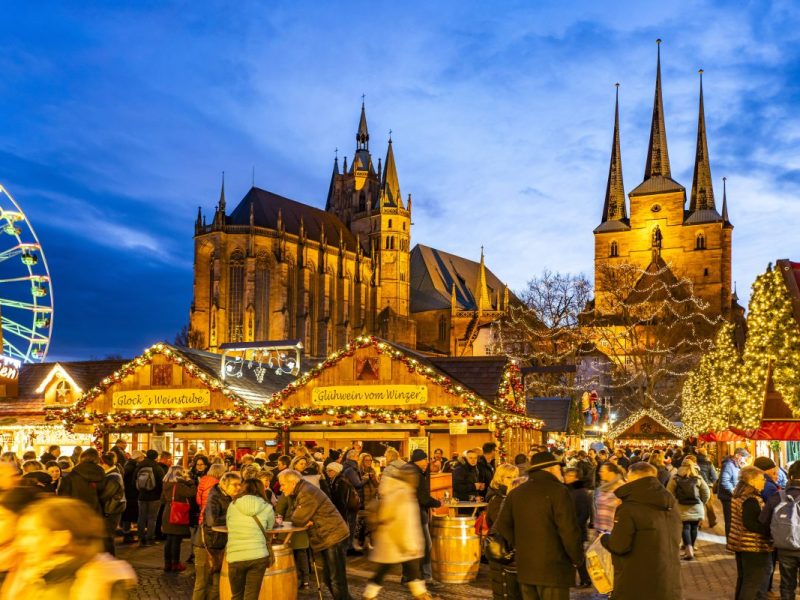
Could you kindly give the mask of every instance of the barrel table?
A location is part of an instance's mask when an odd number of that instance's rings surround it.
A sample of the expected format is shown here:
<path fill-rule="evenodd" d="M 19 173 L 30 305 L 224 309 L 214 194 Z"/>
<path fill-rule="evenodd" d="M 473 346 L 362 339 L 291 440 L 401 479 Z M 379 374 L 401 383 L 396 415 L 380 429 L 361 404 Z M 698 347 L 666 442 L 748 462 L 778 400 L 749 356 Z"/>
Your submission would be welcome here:
<path fill-rule="evenodd" d="M 288 522 L 282 527 L 272 529 L 266 532 L 273 536 L 285 536 L 281 544 L 271 546 L 275 557 L 275 562 L 264 574 L 259 600 L 296 600 L 298 592 L 297 586 L 298 582 L 293 552 L 289 543 L 292 533 L 305 530 L 309 527 L 294 527 Z M 232 595 L 229 579 L 227 556 L 223 562 L 219 583 L 219 600 L 231 600 Z M 223 526 L 211 527 L 214 531 L 227 532 L 227 528 Z"/>
<path fill-rule="evenodd" d="M 432 572 L 434 579 L 443 583 L 452 584 L 468 583 L 476 579 L 480 562 L 481 551 L 480 538 L 475 532 L 476 517 L 475 512 L 487 503 L 477 502 L 461 502 L 447 505 L 450 515 L 432 515 L 430 523 L 430 531 L 432 540 L 431 557 Z M 456 516 L 459 509 L 473 508 L 473 514 L 468 516 Z"/>

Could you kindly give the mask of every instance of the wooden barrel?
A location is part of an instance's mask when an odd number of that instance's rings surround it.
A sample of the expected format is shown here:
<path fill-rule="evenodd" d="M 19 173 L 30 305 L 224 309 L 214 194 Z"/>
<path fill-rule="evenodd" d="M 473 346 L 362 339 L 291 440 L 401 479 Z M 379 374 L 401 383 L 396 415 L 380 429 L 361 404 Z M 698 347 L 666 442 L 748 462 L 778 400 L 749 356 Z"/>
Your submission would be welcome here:
<path fill-rule="evenodd" d="M 433 578 L 443 583 L 457 584 L 474 581 L 477 577 L 480 561 L 480 538 L 475 532 L 475 526 L 476 518 L 471 516 L 446 516 L 434 515 L 431 520 L 430 529 L 432 541 L 431 557 Z"/>
<path fill-rule="evenodd" d="M 292 548 L 284 545 L 274 545 L 271 549 L 275 555 L 275 564 L 265 572 L 260 593 L 259 600 L 297 600 L 298 582 Z M 220 600 L 231 600 L 232 596 L 229 579 L 227 557 L 223 563 L 221 571 L 219 584 Z"/>

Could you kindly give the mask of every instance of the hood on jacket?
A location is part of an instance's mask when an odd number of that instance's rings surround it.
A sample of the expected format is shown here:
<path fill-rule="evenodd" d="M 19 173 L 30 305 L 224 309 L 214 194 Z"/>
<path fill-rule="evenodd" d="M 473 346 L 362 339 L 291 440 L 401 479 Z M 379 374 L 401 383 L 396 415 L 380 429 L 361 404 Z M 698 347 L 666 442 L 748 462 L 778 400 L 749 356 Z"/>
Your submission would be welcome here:
<path fill-rule="evenodd" d="M 249 494 L 241 497 L 232 502 L 231 506 L 235 507 L 237 511 L 246 516 L 251 517 L 260 513 L 268 504 L 264 499 L 254 495 Z"/>
<path fill-rule="evenodd" d="M 634 502 L 648 505 L 661 510 L 671 510 L 676 506 L 676 501 L 673 495 L 669 493 L 656 477 L 645 477 L 627 483 L 618 488 L 615 492 L 616 496 L 624 502 Z"/>
<path fill-rule="evenodd" d="M 21 479 L 35 480 L 38 484 L 43 485 L 47 485 L 51 484 L 53 480 L 49 473 L 42 471 L 35 471 L 24 474 Z"/>
<path fill-rule="evenodd" d="M 70 472 L 78 475 L 89 482 L 100 482 L 104 480 L 106 475 L 104 469 L 95 463 L 89 462 L 83 462 L 85 463 L 80 463 L 71 470 Z"/>

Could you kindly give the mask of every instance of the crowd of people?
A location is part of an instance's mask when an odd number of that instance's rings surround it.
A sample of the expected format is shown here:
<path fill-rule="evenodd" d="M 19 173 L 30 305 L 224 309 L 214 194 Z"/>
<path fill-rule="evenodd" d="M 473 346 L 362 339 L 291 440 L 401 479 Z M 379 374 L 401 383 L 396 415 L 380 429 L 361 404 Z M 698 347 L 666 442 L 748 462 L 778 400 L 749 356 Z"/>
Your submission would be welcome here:
<path fill-rule="evenodd" d="M 610 554 L 614 567 L 614 600 L 647 598 L 670 600 L 682 598 L 680 562 L 701 559 L 696 542 L 700 526 L 715 527 L 714 494 L 721 503 L 728 550 L 736 555 L 736 600 L 763 598 L 779 566 L 781 599 L 795 598 L 800 560 L 800 460 L 784 471 L 767 457 L 753 458 L 742 448 L 722 460 L 719 472 L 702 446 L 618 447 L 612 451 L 600 443 L 584 451 L 540 446 L 502 461 L 493 442 L 446 459 L 440 449 L 430 457 L 419 448 L 403 459 L 395 448 L 386 446 L 382 457 L 371 456 L 357 441 L 340 451 L 294 445 L 288 454 L 207 454 L 192 447 L 183 467 L 167 452 L 133 450 L 120 438 L 108 452 L 77 448 L 68 458 L 54 445 L 40 457 L 5 453 L 0 456 L 0 600 L 37 592 L 36 598 L 125 598 L 137 579 L 129 564 L 114 558 L 118 544 L 163 545 L 164 572 L 180 573 L 194 562 L 194 600 L 219 599 L 223 555 L 228 561 L 227 577 L 234 600 L 258 599 L 265 572 L 273 561 L 270 530 L 286 521 L 304 530 L 290 538 L 300 588 L 309 588 L 314 575 L 336 600 L 350 600 L 346 557 L 366 553 L 375 567 L 362 596 L 367 600 L 378 598 L 389 569 L 398 564 L 413 599 L 428 600 L 439 584 L 432 578 L 430 512 L 441 504 L 430 492 L 430 473 L 451 472 L 453 497 L 460 501 L 486 500 L 487 505 L 475 528 L 482 537 L 495 600 L 567 600 L 571 587 L 592 585 L 585 550 L 600 547 Z M 489 547 L 498 543 L 507 550 L 501 559 Z"/>

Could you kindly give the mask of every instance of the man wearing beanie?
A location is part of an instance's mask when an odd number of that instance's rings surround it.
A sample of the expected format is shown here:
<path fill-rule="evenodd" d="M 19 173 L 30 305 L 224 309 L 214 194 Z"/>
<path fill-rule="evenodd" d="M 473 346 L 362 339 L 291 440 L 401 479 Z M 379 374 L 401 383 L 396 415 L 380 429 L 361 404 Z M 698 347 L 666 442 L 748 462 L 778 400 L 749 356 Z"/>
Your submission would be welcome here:
<path fill-rule="evenodd" d="M 576 567 L 584 562 L 582 537 L 568 489 L 563 483 L 560 464 L 556 457 L 550 452 L 537 452 L 530 458 L 529 479 L 509 493 L 502 507 L 495 526 L 496 531 L 516 550 L 516 562 L 522 597 L 526 600 L 569 600 L 569 588 L 574 585 Z"/>
<path fill-rule="evenodd" d="M 411 455 L 409 464 L 405 467 L 413 470 L 417 477 L 417 499 L 420 510 L 420 518 L 425 544 L 425 552 L 422 562 L 422 573 L 428 586 L 435 590 L 439 583 L 432 581 L 431 558 L 430 554 L 432 543 L 429 526 L 429 510 L 441 506 L 440 501 L 430 496 L 430 476 L 428 455 L 421 449 L 415 449 Z"/>
<path fill-rule="evenodd" d="M 766 502 L 769 498 L 778 493 L 780 487 L 778 484 L 778 468 L 774 462 L 770 458 L 761 456 L 755 459 L 752 465 L 766 473 L 765 474 L 765 486 L 761 494 L 762 499 Z"/>

